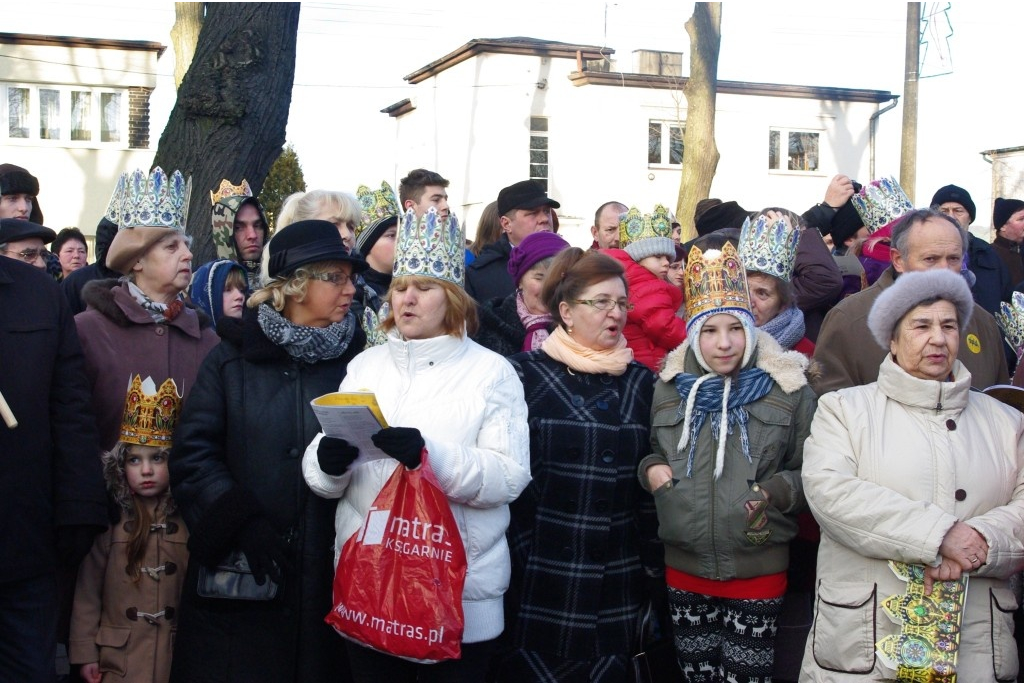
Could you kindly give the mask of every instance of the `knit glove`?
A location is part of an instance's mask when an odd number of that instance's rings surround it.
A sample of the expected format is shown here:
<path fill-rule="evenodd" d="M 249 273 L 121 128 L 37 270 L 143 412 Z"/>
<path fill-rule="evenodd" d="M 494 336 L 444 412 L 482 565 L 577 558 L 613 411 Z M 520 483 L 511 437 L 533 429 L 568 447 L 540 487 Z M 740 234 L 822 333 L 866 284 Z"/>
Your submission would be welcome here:
<path fill-rule="evenodd" d="M 284 540 L 264 516 L 260 515 L 248 520 L 241 528 L 237 540 L 238 548 L 244 553 L 257 585 L 264 585 L 268 575 L 276 584 L 281 582 L 285 571 L 292 569 L 288 554 L 288 546 Z"/>
<path fill-rule="evenodd" d="M 425 442 L 418 428 L 398 427 L 390 427 L 380 430 L 371 437 L 374 445 L 409 469 L 415 469 L 420 466 L 422 459 L 422 452 L 425 446 Z"/>
<path fill-rule="evenodd" d="M 318 464 L 323 472 L 331 476 L 339 476 L 343 475 L 359 455 L 359 449 L 345 440 L 328 436 L 324 436 L 319 443 L 317 451 Z"/>

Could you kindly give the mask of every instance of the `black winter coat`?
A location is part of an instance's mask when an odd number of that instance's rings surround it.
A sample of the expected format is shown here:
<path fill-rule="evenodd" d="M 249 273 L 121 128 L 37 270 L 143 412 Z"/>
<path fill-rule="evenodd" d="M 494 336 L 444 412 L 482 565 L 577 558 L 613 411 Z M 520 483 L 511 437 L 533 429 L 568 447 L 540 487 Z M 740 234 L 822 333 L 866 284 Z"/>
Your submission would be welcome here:
<path fill-rule="evenodd" d="M 503 235 L 499 240 L 485 247 L 470 266 L 466 267 L 465 291 L 479 303 L 498 298 L 503 298 L 514 292 L 516 286 L 507 270 L 507 266 L 512 247 L 507 237 Z"/>
<path fill-rule="evenodd" d="M 347 678 L 344 642 L 324 621 L 332 602 L 334 519 L 335 503 L 315 496 L 305 484 L 300 467 L 305 448 L 320 429 L 309 403 L 315 397 L 337 390 L 350 361 L 366 344 L 360 328 L 341 357 L 310 365 L 296 361 L 264 335 L 253 310 L 246 310 L 243 320 L 224 318 L 218 328 L 222 341 L 205 359 L 176 431 L 170 465 L 172 492 L 190 531 L 191 558 L 182 598 L 171 678 L 175 681 L 337 682 Z M 199 565 L 214 563 L 234 548 L 239 531 L 251 518 L 262 514 L 290 544 L 292 569 L 285 573 L 276 598 L 265 602 L 200 598 L 196 592 Z"/>
<path fill-rule="evenodd" d="M 72 315 L 57 283 L 38 268 L 0 256 L 0 389 L 19 424 L 14 430 L 0 422 L 0 556 L 0 583 L 56 572 L 55 529 L 62 526 L 94 526 L 98 532 L 107 526 L 106 493 L 101 470 L 99 444 L 83 357 Z"/>
<path fill-rule="evenodd" d="M 479 327 L 476 333 L 470 337 L 484 347 L 502 356 L 507 357 L 521 352 L 526 335 L 526 330 L 518 314 L 515 294 L 506 297 L 489 300 L 478 306 Z"/>

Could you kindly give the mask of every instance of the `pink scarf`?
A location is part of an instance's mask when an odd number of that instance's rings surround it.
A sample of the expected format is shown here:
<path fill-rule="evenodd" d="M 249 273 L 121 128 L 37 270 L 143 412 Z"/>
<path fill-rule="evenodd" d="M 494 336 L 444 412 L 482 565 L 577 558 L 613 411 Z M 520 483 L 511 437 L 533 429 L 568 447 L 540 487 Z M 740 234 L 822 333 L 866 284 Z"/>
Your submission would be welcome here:
<path fill-rule="evenodd" d="M 580 345 L 561 326 L 557 326 L 551 335 L 543 342 L 541 349 L 552 358 L 567 365 L 571 370 L 587 373 L 606 373 L 616 376 L 622 375 L 633 358 L 633 352 L 626 344 L 625 338 L 620 336 L 615 347 L 607 350 L 596 350 Z"/>
<path fill-rule="evenodd" d="M 550 313 L 540 314 L 533 314 L 527 307 L 523 298 L 522 291 L 518 290 L 516 294 L 516 305 L 517 313 L 526 331 L 522 351 L 526 352 L 540 349 L 543 342 L 548 338 L 549 334 L 547 327 L 553 319 Z"/>

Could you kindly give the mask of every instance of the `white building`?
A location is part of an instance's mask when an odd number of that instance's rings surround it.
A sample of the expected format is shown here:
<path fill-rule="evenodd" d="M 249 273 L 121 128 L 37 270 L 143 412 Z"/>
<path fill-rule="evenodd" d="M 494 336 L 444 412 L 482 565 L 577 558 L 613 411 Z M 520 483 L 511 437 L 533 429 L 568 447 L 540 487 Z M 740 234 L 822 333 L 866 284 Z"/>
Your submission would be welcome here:
<path fill-rule="evenodd" d="M 633 72 L 617 72 L 611 49 L 523 38 L 476 39 L 405 77 L 414 87 L 412 96 L 382 110 L 396 121 L 397 176 L 417 166 L 435 170 L 451 180 L 450 202 L 472 237 L 480 213 L 502 187 L 531 176 L 546 181 L 550 196 L 560 201 L 561 231 L 573 245 L 589 246 L 594 210 L 610 199 L 650 211 L 656 202 L 675 208 L 681 176 L 682 131 L 686 118 L 686 102 L 682 92 L 686 62 L 680 54 L 636 51 Z M 716 138 L 721 157 L 710 195 L 726 200 L 734 199 L 749 210 L 776 204 L 800 212 L 822 199 L 828 181 L 839 170 L 864 183 L 873 177 L 876 148 L 872 123 L 895 97 L 889 91 L 718 81 Z M 894 119 L 889 126 L 898 131 L 900 122 Z"/>
<path fill-rule="evenodd" d="M 46 36 L 0 32 L 0 163 L 11 163 L 25 168 L 40 180 L 39 204 L 46 224 L 56 230 L 75 225 L 91 236 L 104 212 L 120 172 L 150 166 L 154 155 L 150 147 L 149 97 L 156 85 L 156 62 L 166 47 L 155 42 Z"/>

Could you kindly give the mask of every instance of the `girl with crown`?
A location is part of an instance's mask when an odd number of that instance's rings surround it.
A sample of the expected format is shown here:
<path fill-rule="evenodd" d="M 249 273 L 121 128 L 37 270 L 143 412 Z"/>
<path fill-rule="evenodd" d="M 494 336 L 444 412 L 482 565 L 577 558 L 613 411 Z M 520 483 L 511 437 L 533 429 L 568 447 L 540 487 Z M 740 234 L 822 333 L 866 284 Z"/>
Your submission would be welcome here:
<path fill-rule="evenodd" d="M 188 560 L 188 534 L 169 491 L 168 455 L 181 401 L 174 380 L 168 379 L 157 389 L 150 377 L 143 381 L 137 374 L 130 384 L 124 406 L 120 441 L 102 457 L 104 474 L 109 492 L 121 509 L 121 519 L 96 539 L 92 550 L 80 567 L 72 612 L 69 660 L 81 665 L 80 674 L 84 682 L 168 682 L 170 672 L 178 602 Z"/>
<path fill-rule="evenodd" d="M 664 206 L 656 205 L 653 213 L 643 215 L 634 207 L 620 217 L 620 249 L 607 249 L 602 251 L 617 259 L 625 269 L 631 306 L 624 330 L 625 338 L 636 360 L 656 373 L 666 354 L 680 344 L 686 337 L 686 323 L 677 314 L 683 299 L 680 289 L 668 281 L 669 266 L 676 256 L 671 216 Z"/>
<path fill-rule="evenodd" d="M 686 268 L 687 340 L 667 356 L 655 388 L 652 413 L 652 454 L 640 461 L 639 482 L 654 495 L 665 550 L 666 576 L 678 662 L 690 682 L 771 681 L 776 625 L 786 588 L 789 545 L 797 530 L 796 513 L 805 506 L 800 473 L 803 449 L 817 401 L 806 379 L 807 358 L 798 352 L 786 351 L 768 334 L 755 328 L 743 266 L 734 247 L 727 241 L 720 251 L 691 249 Z"/>

